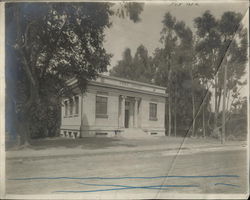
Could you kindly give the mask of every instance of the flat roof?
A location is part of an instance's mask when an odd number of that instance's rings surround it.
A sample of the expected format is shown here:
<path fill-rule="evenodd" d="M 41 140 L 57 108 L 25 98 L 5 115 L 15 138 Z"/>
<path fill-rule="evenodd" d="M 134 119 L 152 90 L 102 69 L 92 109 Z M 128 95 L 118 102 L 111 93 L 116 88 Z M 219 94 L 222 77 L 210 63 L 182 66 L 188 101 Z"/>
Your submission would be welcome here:
<path fill-rule="evenodd" d="M 145 83 L 137 81 L 127 79 L 113 76 L 103 75 L 99 75 L 99 77 L 103 77 L 109 79 L 121 81 L 125 81 L 126 82 L 140 85 L 145 86 L 156 88 L 166 90 L 166 87 L 158 86 L 153 84 Z"/>
<path fill-rule="evenodd" d="M 101 87 L 106 87 L 123 90 L 131 91 L 141 93 L 145 93 L 153 95 L 167 96 L 166 89 L 165 87 L 158 86 L 151 84 L 141 82 L 130 80 L 124 78 L 120 78 L 111 76 L 104 75 L 100 75 L 95 79 L 97 80 L 90 80 L 88 84 L 89 85 L 93 85 Z M 72 79 L 68 81 L 69 86 L 70 85 L 75 85 L 76 83 L 76 79 Z"/>

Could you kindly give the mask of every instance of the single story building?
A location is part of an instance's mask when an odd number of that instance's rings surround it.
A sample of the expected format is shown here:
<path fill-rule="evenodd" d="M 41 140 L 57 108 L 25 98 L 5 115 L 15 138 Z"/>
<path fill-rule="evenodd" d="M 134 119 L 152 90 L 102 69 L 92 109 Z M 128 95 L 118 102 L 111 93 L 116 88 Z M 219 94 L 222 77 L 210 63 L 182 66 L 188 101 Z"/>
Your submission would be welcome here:
<path fill-rule="evenodd" d="M 70 81 L 70 85 L 75 88 L 77 95 L 71 98 L 63 99 L 61 110 L 61 126 L 60 134 L 64 137 L 74 137 L 72 138 L 91 136 L 107 136 L 122 135 L 126 136 L 149 135 L 165 135 L 165 116 L 166 88 L 150 84 L 143 83 L 115 77 L 101 75 L 95 80 L 89 82 L 86 92 L 82 93 L 80 91 L 77 87 L 77 80 Z"/>

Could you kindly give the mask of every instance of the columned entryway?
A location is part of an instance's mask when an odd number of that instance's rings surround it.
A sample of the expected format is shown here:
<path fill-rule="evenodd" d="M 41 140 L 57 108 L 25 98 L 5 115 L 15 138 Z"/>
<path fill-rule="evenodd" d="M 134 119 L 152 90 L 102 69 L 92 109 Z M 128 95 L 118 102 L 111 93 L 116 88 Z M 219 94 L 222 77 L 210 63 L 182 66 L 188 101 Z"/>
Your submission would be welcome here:
<path fill-rule="evenodd" d="M 120 96 L 119 101 L 119 127 L 122 128 L 135 128 L 139 127 L 138 122 L 139 110 L 140 102 L 140 98 L 133 97 L 127 96 Z"/>

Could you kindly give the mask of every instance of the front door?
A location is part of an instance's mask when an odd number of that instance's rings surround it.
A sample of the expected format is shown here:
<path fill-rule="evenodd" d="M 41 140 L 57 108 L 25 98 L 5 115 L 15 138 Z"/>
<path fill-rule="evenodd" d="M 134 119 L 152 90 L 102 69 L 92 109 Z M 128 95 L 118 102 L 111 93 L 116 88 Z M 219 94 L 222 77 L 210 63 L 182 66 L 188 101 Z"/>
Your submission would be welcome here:
<path fill-rule="evenodd" d="M 125 102 L 125 128 L 129 128 L 129 102 Z"/>

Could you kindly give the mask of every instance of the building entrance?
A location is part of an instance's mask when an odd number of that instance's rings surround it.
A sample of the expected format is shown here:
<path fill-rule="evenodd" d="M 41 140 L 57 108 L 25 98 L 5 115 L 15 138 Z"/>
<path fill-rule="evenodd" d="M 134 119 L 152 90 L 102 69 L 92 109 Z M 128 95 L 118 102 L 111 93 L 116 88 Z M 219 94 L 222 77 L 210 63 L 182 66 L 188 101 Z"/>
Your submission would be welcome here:
<path fill-rule="evenodd" d="M 129 110 L 130 106 L 130 102 L 126 101 L 125 104 L 125 125 L 124 123 L 125 127 L 125 128 L 129 128 L 129 119 L 130 111 L 129 113 L 130 108 Z"/>

